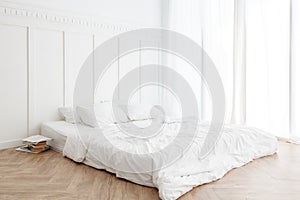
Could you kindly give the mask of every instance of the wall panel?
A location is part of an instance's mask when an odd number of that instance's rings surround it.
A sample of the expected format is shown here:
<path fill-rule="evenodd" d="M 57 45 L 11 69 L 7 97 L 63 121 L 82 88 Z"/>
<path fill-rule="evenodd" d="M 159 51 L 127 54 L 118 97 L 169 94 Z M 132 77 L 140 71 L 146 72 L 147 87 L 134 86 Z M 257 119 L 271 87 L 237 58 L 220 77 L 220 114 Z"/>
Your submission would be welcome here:
<path fill-rule="evenodd" d="M 30 79 L 30 94 L 29 98 L 30 102 L 30 134 L 35 134 L 39 132 L 41 122 L 61 119 L 60 118 L 57 111 L 58 107 L 63 105 L 64 92 L 63 88 L 64 84 L 64 64 L 63 41 L 63 32 L 35 28 L 30 30 L 30 67 L 30 71 L 29 75 Z"/>
<path fill-rule="evenodd" d="M 27 135 L 27 31 L 26 27 L 12 26 L 0 25 L 0 81 L 1 79 L 0 90 L 1 99 L 0 102 L 0 112 L 2 113 L 0 119 L 0 142 L 5 141 L 10 141 L 22 138 Z"/>
<path fill-rule="evenodd" d="M 66 33 L 65 41 L 66 55 L 66 68 L 65 79 L 66 103 L 67 106 L 72 106 L 73 102 L 73 94 L 77 78 L 78 75 L 81 69 L 84 64 L 93 65 L 92 59 L 89 59 L 87 64 L 86 62 L 88 57 L 92 54 L 93 50 L 93 35 L 89 34 L 73 33 Z M 85 91 L 88 93 L 85 95 L 93 95 L 93 72 L 92 67 L 87 71 L 83 72 L 86 76 L 86 83 L 92 89 L 89 91 Z M 84 101 L 83 104 L 87 104 Z"/>

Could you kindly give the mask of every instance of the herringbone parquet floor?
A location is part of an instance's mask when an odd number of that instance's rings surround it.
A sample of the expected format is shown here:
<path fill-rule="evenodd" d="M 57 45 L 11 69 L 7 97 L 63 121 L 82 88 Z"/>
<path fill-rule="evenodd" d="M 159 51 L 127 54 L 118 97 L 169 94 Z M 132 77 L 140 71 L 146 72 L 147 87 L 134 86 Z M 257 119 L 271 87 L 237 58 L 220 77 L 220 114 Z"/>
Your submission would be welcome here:
<path fill-rule="evenodd" d="M 52 150 L 39 154 L 32 154 L 17 152 L 13 149 L 8 149 L 0 151 L 0 199 L 29 199 L 33 200 L 50 199 L 56 200 L 63 199 L 101 199 L 105 200 L 109 199 L 148 200 L 152 200 L 159 199 L 157 189 L 145 187 L 117 178 L 113 175 L 106 172 L 89 167 L 82 164 L 78 164 L 64 157 L 60 154 Z M 259 159 L 250 163 L 243 167 L 231 171 L 223 178 L 213 183 L 200 186 L 183 196 L 180 200 L 252 200 L 256 199 L 263 200 L 296 200 L 300 199 L 300 146 L 279 142 L 279 154 Z"/>

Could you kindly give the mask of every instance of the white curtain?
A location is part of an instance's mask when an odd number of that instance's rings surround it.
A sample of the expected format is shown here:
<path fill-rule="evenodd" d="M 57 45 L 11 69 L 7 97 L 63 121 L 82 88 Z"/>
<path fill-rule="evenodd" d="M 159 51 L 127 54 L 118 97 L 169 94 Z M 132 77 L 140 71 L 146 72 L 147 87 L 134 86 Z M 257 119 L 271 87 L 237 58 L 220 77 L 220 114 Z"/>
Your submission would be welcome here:
<path fill-rule="evenodd" d="M 233 46 L 233 36 L 234 0 L 227 0 L 226 2 L 223 0 L 188 0 L 184 1 L 180 0 L 171 0 L 173 1 L 168 1 L 166 18 L 167 18 L 165 26 L 170 29 L 176 31 L 185 35 L 193 40 L 201 46 L 214 62 L 221 76 L 225 88 L 226 98 L 226 122 L 230 122 L 232 113 L 233 97 Z M 200 104 L 201 116 L 202 120 L 210 120 L 212 112 L 212 110 L 209 92 L 205 84 L 196 77 L 192 77 L 192 73 L 188 74 L 190 65 L 183 68 L 183 63 L 174 58 L 168 60 L 170 60 L 172 67 L 184 70 L 178 71 L 182 74 L 185 74 L 191 85 L 195 86 L 195 90 L 196 95 L 199 99 Z"/>
<path fill-rule="evenodd" d="M 245 124 L 261 128 L 276 135 L 296 141 L 300 135 L 298 122 L 300 122 L 300 16 L 299 0 L 214 0 L 173 0 L 168 2 L 166 27 L 184 34 L 198 42 L 205 50 L 216 64 L 225 86 L 227 112 L 226 123 Z M 208 95 L 203 87 L 197 87 L 202 91 L 201 96 L 203 119 L 209 119 L 210 108 Z"/>
<path fill-rule="evenodd" d="M 291 0 L 290 14 L 291 18 L 291 32 L 290 37 L 291 35 L 290 42 L 291 46 L 290 51 L 290 71 L 291 85 L 290 92 L 291 90 L 290 111 L 290 137 L 293 142 L 300 143 L 300 4 L 299 0 Z"/>
<path fill-rule="evenodd" d="M 289 53 L 290 47 L 289 43 L 290 31 L 290 3 L 286 0 L 248 0 L 246 4 L 246 52 L 246 114 L 247 124 L 261 128 L 278 136 L 289 137 Z"/>

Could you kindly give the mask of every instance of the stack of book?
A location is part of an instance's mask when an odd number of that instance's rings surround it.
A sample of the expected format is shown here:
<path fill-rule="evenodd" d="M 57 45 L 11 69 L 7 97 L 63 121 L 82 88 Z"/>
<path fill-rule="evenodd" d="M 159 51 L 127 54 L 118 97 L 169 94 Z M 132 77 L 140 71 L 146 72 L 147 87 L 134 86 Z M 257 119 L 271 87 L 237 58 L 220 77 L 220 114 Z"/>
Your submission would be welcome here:
<path fill-rule="evenodd" d="M 35 143 L 30 143 L 24 142 L 27 143 L 28 149 L 34 152 L 44 151 L 46 150 L 48 146 L 47 147 L 47 142 L 46 141 Z"/>
<path fill-rule="evenodd" d="M 31 136 L 22 140 L 24 144 L 24 145 L 16 149 L 18 151 L 28 152 L 33 153 L 39 153 L 45 151 L 49 149 L 49 146 L 47 145 L 47 141 L 51 140 L 51 138 L 49 138 L 39 135 L 34 135 L 36 136 Z"/>

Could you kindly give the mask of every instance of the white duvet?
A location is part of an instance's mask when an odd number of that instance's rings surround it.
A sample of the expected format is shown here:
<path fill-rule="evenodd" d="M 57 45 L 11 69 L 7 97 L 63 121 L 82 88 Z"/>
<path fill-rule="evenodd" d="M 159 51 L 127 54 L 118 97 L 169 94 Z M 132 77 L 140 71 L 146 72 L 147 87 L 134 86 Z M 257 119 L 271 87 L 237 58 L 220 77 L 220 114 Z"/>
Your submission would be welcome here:
<path fill-rule="evenodd" d="M 81 126 L 78 127 L 78 134 L 68 135 L 63 154 L 77 162 L 81 162 L 99 169 L 104 169 L 126 179 L 139 184 L 158 188 L 160 198 L 167 200 L 176 199 L 198 185 L 211 182 L 222 177 L 230 170 L 234 168 L 239 167 L 257 158 L 273 154 L 277 151 L 277 140 L 275 137 L 255 128 L 240 126 L 224 126 L 214 149 L 203 159 L 201 159 L 201 148 L 206 137 L 209 127 L 207 123 L 197 124 L 192 120 L 188 120 L 183 123 L 165 123 L 161 134 L 148 138 L 136 137 L 132 135 L 124 134 L 118 127 L 118 125 L 111 125 L 101 129 L 90 128 Z M 182 125 L 183 130 L 188 132 L 192 126 L 197 126 L 197 134 L 192 138 L 180 138 L 183 140 L 188 140 L 192 141 L 188 149 L 180 147 L 181 143 L 175 144 L 175 151 L 179 158 L 170 163 L 166 163 L 169 157 L 170 152 L 164 152 L 164 148 L 169 144 L 176 141 L 174 139 L 178 130 Z M 143 135 L 143 128 L 135 128 L 134 133 Z M 143 156 L 149 154 L 154 154 L 157 156 Z M 128 123 L 128 129 L 131 129 L 130 123 Z"/>

